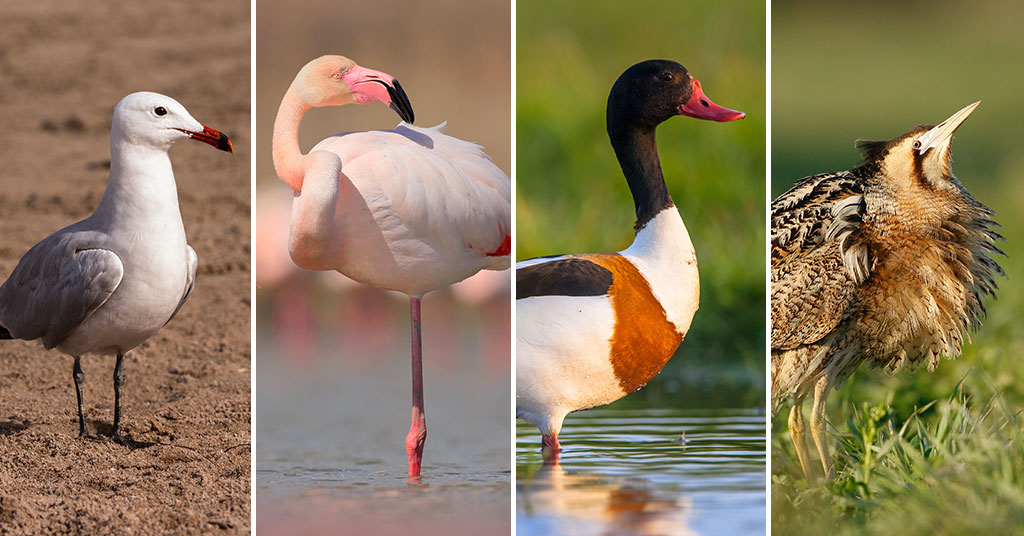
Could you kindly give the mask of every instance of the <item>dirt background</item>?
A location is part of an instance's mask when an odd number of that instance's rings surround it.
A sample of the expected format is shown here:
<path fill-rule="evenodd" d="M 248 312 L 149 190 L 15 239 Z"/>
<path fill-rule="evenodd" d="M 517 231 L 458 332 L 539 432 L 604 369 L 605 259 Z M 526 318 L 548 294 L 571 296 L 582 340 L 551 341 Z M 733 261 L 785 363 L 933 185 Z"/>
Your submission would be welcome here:
<path fill-rule="evenodd" d="M 36 0 L 0 3 L 0 193 L 0 279 L 5 279 L 28 248 L 50 233 L 91 213 L 105 189 L 109 163 L 109 131 L 113 106 L 122 96 L 137 90 L 153 90 L 175 97 L 201 122 L 229 134 L 237 151 L 232 155 L 184 140 L 171 149 L 186 233 L 201 262 L 195 290 L 175 320 L 126 357 L 123 420 L 129 438 L 158 444 L 134 450 L 111 443 L 78 440 L 71 358 L 33 343 L 5 341 L 0 345 L 0 534 L 175 534 L 248 533 L 250 525 L 250 291 L 249 280 L 250 138 L 249 1 L 132 2 Z M 112 374 L 114 357 L 84 357 L 86 422 L 94 432 L 109 433 L 113 409 Z"/>

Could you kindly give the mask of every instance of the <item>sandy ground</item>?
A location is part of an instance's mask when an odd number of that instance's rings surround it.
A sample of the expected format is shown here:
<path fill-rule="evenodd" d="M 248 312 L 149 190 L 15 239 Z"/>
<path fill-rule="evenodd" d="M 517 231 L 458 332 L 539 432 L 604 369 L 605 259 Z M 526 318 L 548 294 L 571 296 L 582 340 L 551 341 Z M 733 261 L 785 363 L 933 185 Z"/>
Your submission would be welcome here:
<path fill-rule="evenodd" d="M 5 279 L 28 248 L 48 234 L 91 213 L 105 189 L 109 163 L 109 129 L 113 105 L 126 93 L 146 89 L 171 95 L 187 107 L 196 119 L 231 136 L 236 150 L 233 156 L 186 140 L 171 150 L 186 231 L 200 263 L 195 291 L 173 322 L 125 358 L 124 427 L 132 441 L 155 443 L 139 449 L 78 439 L 71 358 L 33 343 L 4 341 L 0 346 L 0 534 L 181 534 L 248 533 L 250 524 L 249 173 L 249 1 L 145 3 L 33 1 L 0 5 L 0 144 L 0 279 Z M 84 357 L 86 419 L 93 431 L 108 432 L 113 418 L 112 357 Z"/>

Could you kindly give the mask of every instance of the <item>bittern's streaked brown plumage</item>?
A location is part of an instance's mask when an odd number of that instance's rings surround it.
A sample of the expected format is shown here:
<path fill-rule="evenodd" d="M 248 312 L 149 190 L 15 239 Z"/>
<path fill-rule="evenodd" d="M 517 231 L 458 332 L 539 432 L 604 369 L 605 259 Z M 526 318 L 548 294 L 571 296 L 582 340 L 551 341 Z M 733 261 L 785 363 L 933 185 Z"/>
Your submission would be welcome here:
<path fill-rule="evenodd" d="M 1002 237 L 993 230 L 992 212 L 973 197 L 952 174 L 950 148 L 953 133 L 979 104 L 974 102 L 935 127 L 919 126 L 890 141 L 857 143 L 864 153 L 864 163 L 853 170 L 804 177 L 772 203 L 771 261 L 772 386 L 773 410 L 790 395 L 794 396 L 788 426 L 803 470 L 809 480 L 812 474 L 804 440 L 801 404 L 808 392 L 815 392 L 810 427 L 827 479 L 834 476 L 825 436 L 825 404 L 828 391 L 842 383 L 864 360 L 893 372 L 906 365 L 913 369 L 924 362 L 933 371 L 941 356 L 958 357 L 965 330 L 977 328 L 984 313 L 983 295 L 995 296 L 995 275 L 1004 273 L 991 256 L 1003 253 L 994 243 Z"/>

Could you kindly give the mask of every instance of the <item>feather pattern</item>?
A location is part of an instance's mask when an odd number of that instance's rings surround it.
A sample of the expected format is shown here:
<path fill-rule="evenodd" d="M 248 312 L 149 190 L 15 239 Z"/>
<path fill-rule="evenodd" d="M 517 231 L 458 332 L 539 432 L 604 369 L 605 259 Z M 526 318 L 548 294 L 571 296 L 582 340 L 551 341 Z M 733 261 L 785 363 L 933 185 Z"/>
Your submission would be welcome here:
<path fill-rule="evenodd" d="M 1000 239 L 991 211 L 975 199 L 951 174 L 941 182 L 930 183 L 912 163 L 898 160 L 913 151 L 900 152 L 923 127 L 918 127 L 909 134 L 886 142 L 861 142 L 867 162 L 853 170 L 815 175 L 800 180 L 772 203 L 772 397 L 803 396 L 820 377 L 829 376 L 829 386 L 850 375 L 863 360 L 891 372 L 924 364 L 932 371 L 942 356 L 958 357 L 967 330 L 978 327 L 985 310 L 982 298 L 995 295 L 995 276 L 1004 273 L 992 256 L 1003 253 L 995 243 Z M 914 170 L 910 177 L 900 177 L 894 170 Z"/>

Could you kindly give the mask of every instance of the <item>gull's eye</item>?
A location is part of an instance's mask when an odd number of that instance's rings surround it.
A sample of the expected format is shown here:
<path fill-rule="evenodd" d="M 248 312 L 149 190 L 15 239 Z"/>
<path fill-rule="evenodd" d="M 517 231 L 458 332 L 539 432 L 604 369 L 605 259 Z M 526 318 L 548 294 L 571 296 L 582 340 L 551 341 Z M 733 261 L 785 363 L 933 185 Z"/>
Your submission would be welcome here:
<path fill-rule="evenodd" d="M 159 106 L 161 107 L 157 107 L 154 109 L 154 113 L 158 116 L 165 116 L 168 112 L 165 107 Z"/>
<path fill-rule="evenodd" d="M 673 74 L 669 72 L 663 72 L 658 76 L 660 80 L 668 82 L 672 81 L 674 78 Z"/>

